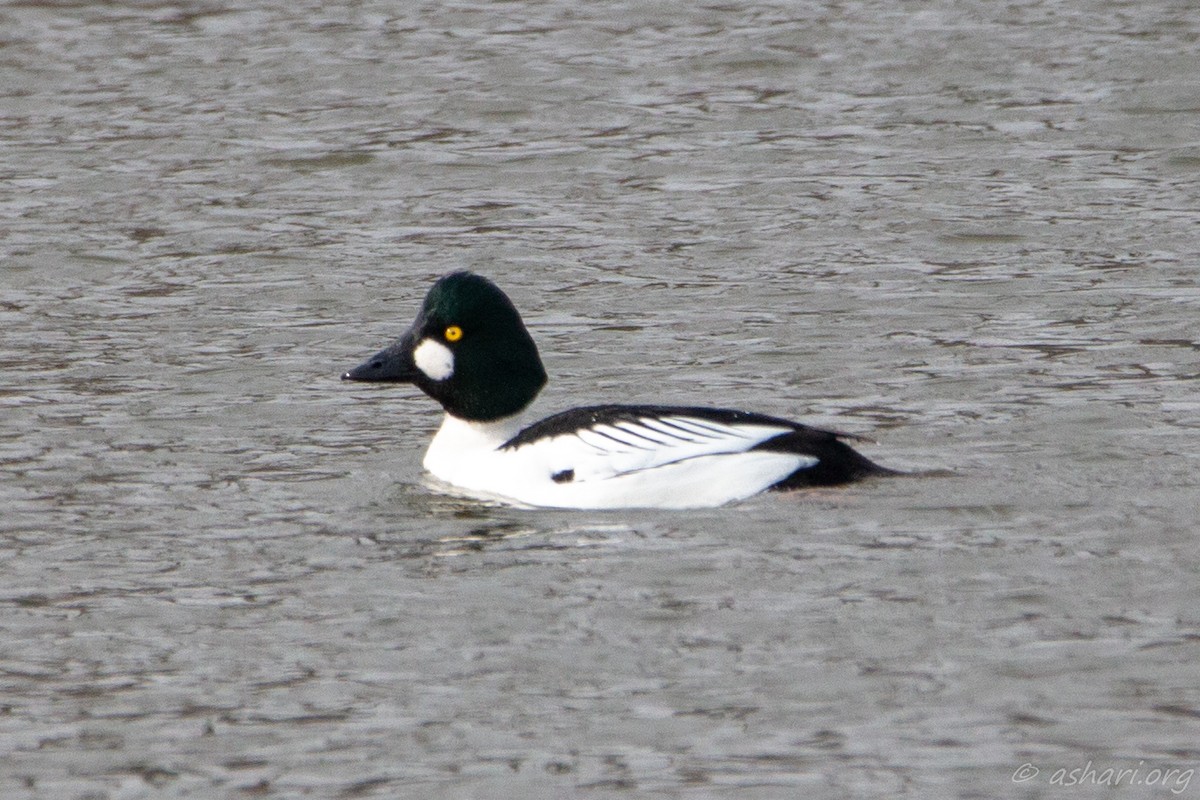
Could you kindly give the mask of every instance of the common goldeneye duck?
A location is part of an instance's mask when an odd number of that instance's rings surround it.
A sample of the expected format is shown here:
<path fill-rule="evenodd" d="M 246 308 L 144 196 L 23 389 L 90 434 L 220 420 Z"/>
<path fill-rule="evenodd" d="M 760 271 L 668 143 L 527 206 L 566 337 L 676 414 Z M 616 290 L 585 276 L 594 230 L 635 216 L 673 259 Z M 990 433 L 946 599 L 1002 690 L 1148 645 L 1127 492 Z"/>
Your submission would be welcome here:
<path fill-rule="evenodd" d="M 892 472 L 859 454 L 840 439 L 861 437 L 821 430 L 767 415 L 727 409 L 654 405 L 602 405 L 570 409 L 525 427 L 520 417 L 548 380 L 534 342 L 510 299 L 491 281 L 468 272 L 454 272 L 439 279 L 430 290 L 412 327 L 398 341 L 342 376 L 343 380 L 412 383 L 443 406 L 446 415 L 424 458 L 424 466 L 433 476 L 471 495 L 529 506 L 586 509 L 646 507 L 679 508 L 716 506 L 764 491 L 834 485 Z"/>

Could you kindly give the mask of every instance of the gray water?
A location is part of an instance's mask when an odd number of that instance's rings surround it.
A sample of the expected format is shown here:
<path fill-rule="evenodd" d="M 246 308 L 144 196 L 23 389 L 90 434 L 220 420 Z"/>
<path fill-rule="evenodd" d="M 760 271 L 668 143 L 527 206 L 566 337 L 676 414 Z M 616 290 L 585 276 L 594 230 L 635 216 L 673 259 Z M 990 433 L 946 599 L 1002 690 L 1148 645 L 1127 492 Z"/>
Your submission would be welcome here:
<path fill-rule="evenodd" d="M 788 798 L 1195 797 L 1200 791 L 1200 565 L 1196 542 L 1199 359 L 1200 21 L 1191 2 L 629 3 L 353 3 L 9 3 L 0 8 L 0 793 L 2 798 Z M 412 388 L 341 384 L 338 375 L 403 331 L 433 277 L 468 267 L 499 281 L 526 315 L 553 379 L 537 411 L 605 401 L 704 403 L 748 408 L 874 437 L 863 451 L 885 465 L 935 473 L 690 512 L 536 512 L 444 498 L 423 483 L 419 459 L 440 415 Z"/>

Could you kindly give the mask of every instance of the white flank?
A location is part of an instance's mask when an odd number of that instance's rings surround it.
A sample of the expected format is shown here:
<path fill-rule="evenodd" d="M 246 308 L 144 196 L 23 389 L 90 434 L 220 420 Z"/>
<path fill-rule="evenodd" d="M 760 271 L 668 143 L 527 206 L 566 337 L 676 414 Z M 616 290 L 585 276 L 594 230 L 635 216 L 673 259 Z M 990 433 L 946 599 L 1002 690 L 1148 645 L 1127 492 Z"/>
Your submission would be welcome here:
<path fill-rule="evenodd" d="M 452 376 L 454 371 L 454 357 L 452 352 L 446 347 L 435 340 L 426 338 L 413 351 L 414 364 L 426 375 L 433 380 L 442 381 Z"/>

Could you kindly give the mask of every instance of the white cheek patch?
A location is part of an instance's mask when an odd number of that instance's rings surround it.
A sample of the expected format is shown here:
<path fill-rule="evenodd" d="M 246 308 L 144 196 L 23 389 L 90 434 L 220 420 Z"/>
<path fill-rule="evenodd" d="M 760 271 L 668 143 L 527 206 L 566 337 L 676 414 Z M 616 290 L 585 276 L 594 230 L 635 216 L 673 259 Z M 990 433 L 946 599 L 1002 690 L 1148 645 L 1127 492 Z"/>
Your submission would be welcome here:
<path fill-rule="evenodd" d="M 433 380 L 442 381 L 452 376 L 454 371 L 454 357 L 452 352 L 446 347 L 435 340 L 426 338 L 413 351 L 414 364 L 426 375 Z"/>

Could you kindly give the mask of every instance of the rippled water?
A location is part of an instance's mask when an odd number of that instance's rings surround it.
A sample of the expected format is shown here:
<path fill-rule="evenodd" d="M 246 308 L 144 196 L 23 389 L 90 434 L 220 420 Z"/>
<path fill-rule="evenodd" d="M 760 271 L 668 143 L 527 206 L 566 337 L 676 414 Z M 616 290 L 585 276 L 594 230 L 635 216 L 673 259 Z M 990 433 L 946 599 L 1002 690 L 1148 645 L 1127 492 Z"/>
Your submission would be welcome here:
<path fill-rule="evenodd" d="M 277 797 L 999 797 L 1186 797 L 1200 789 L 1200 624 L 1197 545 L 1200 94 L 1194 74 L 1200 26 L 1189 2 L 578 4 L 559 1 L 491 4 L 146 3 L 16 2 L 0 7 L 0 471 L 0 793 L 4 798 Z M 943 473 L 684 513 L 523 512 L 444 499 L 421 483 L 419 456 L 438 420 L 430 401 L 405 388 L 343 385 L 336 376 L 404 329 L 432 277 L 465 266 L 494 277 L 524 310 L 553 378 L 539 410 L 610 400 L 737 405 L 877 437 L 866 453 L 888 465 Z"/>

